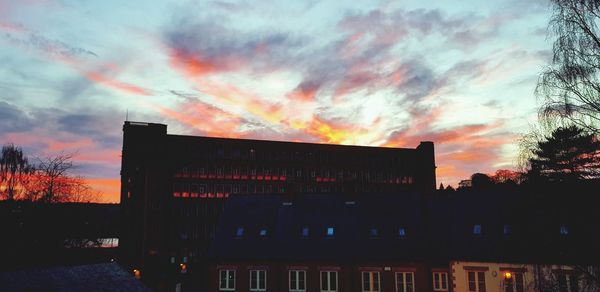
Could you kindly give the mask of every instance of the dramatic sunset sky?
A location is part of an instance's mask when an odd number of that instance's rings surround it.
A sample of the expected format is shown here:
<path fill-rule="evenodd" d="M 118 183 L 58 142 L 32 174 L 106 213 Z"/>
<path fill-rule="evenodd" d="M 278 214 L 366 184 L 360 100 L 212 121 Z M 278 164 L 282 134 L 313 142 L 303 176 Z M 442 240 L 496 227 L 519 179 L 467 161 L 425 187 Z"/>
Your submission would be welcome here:
<path fill-rule="evenodd" d="M 514 169 L 517 139 L 536 118 L 536 100 L 533 93 L 539 72 L 550 60 L 551 41 L 545 38 L 550 6 L 545 0 L 393 1 L 266 1 L 28 0 L 0 0 L 0 143 L 16 143 L 31 156 L 76 151 L 77 173 L 86 176 L 107 202 L 118 202 L 122 125 L 128 111 L 130 120 L 166 123 L 170 134 L 182 134 L 413 148 L 422 140 L 435 141 L 438 182 L 453 185 L 475 172 L 491 173 L 500 168 Z"/>

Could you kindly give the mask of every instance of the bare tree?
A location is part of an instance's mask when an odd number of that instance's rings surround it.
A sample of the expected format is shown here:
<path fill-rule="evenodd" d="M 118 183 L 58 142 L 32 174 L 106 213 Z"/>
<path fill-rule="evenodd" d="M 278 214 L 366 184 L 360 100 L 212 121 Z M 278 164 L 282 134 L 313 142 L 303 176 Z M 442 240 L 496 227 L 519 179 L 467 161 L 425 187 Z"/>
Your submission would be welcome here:
<path fill-rule="evenodd" d="M 49 156 L 37 159 L 36 172 L 34 181 L 31 185 L 31 188 L 28 197 L 50 203 L 57 202 L 88 202 L 97 199 L 98 194 L 93 191 L 81 176 L 73 176 L 71 173 L 74 167 L 72 160 L 75 154 L 62 153 L 54 156 Z"/>
<path fill-rule="evenodd" d="M 600 36 L 597 25 L 600 21 L 600 0 L 551 0 L 553 12 L 549 25 L 550 32 L 555 39 L 553 47 L 553 57 L 552 64 L 543 71 L 538 81 L 536 93 L 544 102 L 539 112 L 545 121 L 556 119 L 561 120 L 566 120 L 597 135 L 600 131 Z"/>
<path fill-rule="evenodd" d="M 32 167 L 29 163 L 27 158 L 20 147 L 17 147 L 13 144 L 7 144 L 2 147 L 2 152 L 0 158 L 0 194 L 8 200 L 14 200 L 23 190 L 23 181 L 27 180 L 30 175 L 33 171 Z"/>

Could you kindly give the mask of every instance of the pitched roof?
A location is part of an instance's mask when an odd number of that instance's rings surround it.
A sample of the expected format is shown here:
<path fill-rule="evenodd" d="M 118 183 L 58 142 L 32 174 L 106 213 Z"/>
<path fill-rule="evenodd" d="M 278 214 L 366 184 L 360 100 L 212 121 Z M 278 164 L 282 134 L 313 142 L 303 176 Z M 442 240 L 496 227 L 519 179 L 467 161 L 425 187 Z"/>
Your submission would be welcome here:
<path fill-rule="evenodd" d="M 42 269 L 37 269 L 0 273 L 0 291 L 93 291 L 137 291 L 141 292 L 152 291 L 140 282 L 115 263 L 100 264 L 65 267 L 58 267 Z"/>

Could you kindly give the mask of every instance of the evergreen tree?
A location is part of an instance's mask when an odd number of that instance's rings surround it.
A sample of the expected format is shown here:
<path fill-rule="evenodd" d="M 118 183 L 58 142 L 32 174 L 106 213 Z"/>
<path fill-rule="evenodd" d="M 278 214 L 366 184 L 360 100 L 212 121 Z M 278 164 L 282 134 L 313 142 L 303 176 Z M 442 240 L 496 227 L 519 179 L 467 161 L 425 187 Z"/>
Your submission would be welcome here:
<path fill-rule="evenodd" d="M 585 133 L 581 128 L 574 126 L 556 128 L 544 141 L 537 142 L 536 148 L 532 150 L 533 156 L 530 160 L 530 167 L 529 178 L 543 178 L 552 181 L 571 181 L 585 179 L 592 179 L 600 177 L 600 141 L 592 134 Z"/>

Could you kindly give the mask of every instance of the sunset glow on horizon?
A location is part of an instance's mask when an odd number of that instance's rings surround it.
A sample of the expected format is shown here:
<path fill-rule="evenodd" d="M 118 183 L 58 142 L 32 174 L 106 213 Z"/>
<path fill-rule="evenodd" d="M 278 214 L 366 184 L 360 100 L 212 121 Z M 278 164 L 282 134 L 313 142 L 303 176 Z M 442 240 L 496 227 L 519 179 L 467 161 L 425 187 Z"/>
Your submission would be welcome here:
<path fill-rule="evenodd" d="M 122 124 L 126 120 L 167 124 L 170 134 L 394 147 L 414 148 L 422 141 L 433 141 L 435 145 L 438 184 L 455 185 L 475 172 L 492 173 L 498 169 L 515 169 L 517 140 L 536 119 L 537 104 L 533 93 L 539 72 L 550 60 L 551 43 L 546 38 L 546 28 L 549 17 L 548 2 L 543 0 L 525 1 L 506 0 L 486 1 L 355 1 L 351 3 L 336 1 L 169 1 L 159 4 L 142 1 L 108 1 L 86 2 L 66 0 L 0 0 L 0 134 L 0 144 L 15 143 L 31 156 L 64 152 L 75 153 L 76 172 L 84 177 L 102 196 L 101 202 L 119 202 Z"/>

